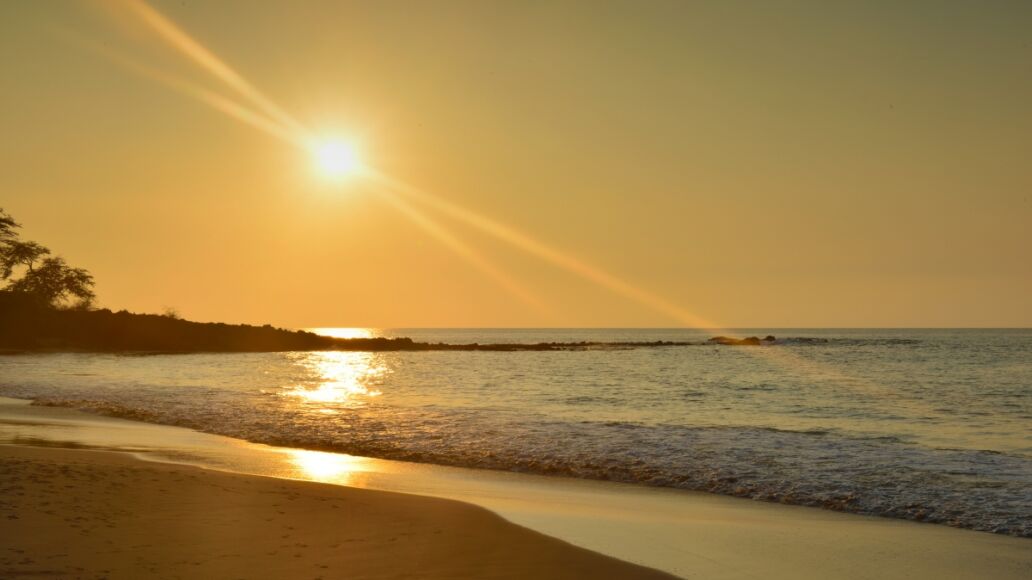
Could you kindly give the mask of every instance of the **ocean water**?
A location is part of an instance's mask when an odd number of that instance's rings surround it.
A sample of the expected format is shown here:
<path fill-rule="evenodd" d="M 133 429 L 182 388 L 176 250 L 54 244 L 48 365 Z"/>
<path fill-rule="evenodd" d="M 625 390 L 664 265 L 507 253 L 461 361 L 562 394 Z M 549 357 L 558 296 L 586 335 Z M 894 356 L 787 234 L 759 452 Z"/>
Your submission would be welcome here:
<path fill-rule="evenodd" d="M 706 345 L 707 333 L 680 329 L 399 329 L 332 331 L 347 335 L 407 336 L 420 341 L 459 343 L 688 341 L 693 345 L 640 348 L 596 348 L 555 352 L 310 352 L 176 355 L 30 354 L 0 356 L 0 395 L 145 421 L 182 426 L 258 442 L 403 460 L 682 488 L 853 512 L 919 520 L 1032 538 L 1032 330 L 738 330 L 735 335 L 777 335 L 776 345 L 755 347 Z"/>

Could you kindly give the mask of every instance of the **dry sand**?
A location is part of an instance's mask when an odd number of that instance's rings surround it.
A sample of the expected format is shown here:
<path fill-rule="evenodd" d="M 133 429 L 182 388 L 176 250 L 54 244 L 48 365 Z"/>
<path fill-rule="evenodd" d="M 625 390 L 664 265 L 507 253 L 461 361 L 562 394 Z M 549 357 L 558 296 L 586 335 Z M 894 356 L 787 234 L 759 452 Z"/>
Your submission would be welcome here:
<path fill-rule="evenodd" d="M 483 508 L 448 500 L 296 481 L 216 472 L 191 467 L 143 462 L 128 455 L 96 451 L 0 446 L 0 577 L 115 578 L 510 578 L 669 578 L 665 574 L 585 550 L 510 523 Z"/>

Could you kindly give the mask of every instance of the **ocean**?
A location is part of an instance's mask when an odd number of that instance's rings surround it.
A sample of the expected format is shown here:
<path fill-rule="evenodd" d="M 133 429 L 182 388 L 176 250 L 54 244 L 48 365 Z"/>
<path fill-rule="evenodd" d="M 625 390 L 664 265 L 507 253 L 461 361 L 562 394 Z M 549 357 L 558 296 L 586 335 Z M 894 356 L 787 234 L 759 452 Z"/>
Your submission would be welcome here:
<path fill-rule="evenodd" d="M 707 343 L 710 334 L 682 329 L 328 329 L 327 333 L 349 336 L 407 336 L 419 341 L 455 343 L 619 342 L 686 341 L 691 345 L 640 347 L 595 346 L 559 352 L 314 352 L 142 355 L 68 353 L 0 355 L 0 395 L 143 421 L 180 426 L 262 443 L 400 460 L 687 489 L 851 512 L 923 521 L 1032 538 L 1032 330 L 798 329 L 739 329 L 734 335 L 776 335 L 777 343 L 767 346 L 720 346 Z"/>

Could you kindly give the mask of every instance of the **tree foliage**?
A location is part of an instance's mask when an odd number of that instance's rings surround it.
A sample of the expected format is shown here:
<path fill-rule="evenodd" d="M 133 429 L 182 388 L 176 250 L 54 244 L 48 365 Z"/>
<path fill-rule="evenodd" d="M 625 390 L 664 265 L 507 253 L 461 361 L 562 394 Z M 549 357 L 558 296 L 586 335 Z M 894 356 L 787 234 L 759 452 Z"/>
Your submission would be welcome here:
<path fill-rule="evenodd" d="M 23 267 L 30 273 L 37 263 L 50 253 L 48 249 L 35 242 L 24 242 L 15 238 L 5 241 L 0 249 L 0 278 L 5 280 L 11 278 L 17 268 Z"/>
<path fill-rule="evenodd" d="M 14 221 L 12 217 L 3 210 L 3 208 L 0 208 L 0 240 L 7 240 L 15 237 L 16 235 L 14 231 L 20 225 Z"/>
<path fill-rule="evenodd" d="M 52 255 L 49 249 L 35 242 L 20 240 L 15 230 L 21 226 L 0 207 L 0 281 L 8 281 L 2 290 L 26 295 L 39 304 L 55 308 L 70 307 L 88 309 L 96 297 L 93 291 L 94 279 L 85 269 L 70 267 L 62 257 Z"/>

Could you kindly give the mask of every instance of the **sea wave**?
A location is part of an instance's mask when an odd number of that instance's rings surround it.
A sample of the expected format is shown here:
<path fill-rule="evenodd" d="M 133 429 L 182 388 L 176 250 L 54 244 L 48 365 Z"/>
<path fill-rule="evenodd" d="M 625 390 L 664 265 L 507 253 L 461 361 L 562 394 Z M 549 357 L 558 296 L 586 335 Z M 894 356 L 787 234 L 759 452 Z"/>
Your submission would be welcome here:
<path fill-rule="evenodd" d="M 894 437 L 849 437 L 831 430 L 792 430 L 764 427 L 719 427 L 648 426 L 629 422 L 562 422 L 525 416 L 503 422 L 482 420 L 478 414 L 445 411 L 397 412 L 392 416 L 366 417 L 356 414 L 332 426 L 289 414 L 263 413 L 261 417 L 212 407 L 200 414 L 197 408 L 146 408 L 105 400 L 40 397 L 33 404 L 73 408 L 108 416 L 185 427 L 260 443 L 426 463 L 603 480 L 702 491 L 766 501 L 928 522 L 1032 538 L 1032 522 L 1020 515 L 1032 513 L 1032 460 L 996 452 L 936 449 L 906 443 Z"/>

